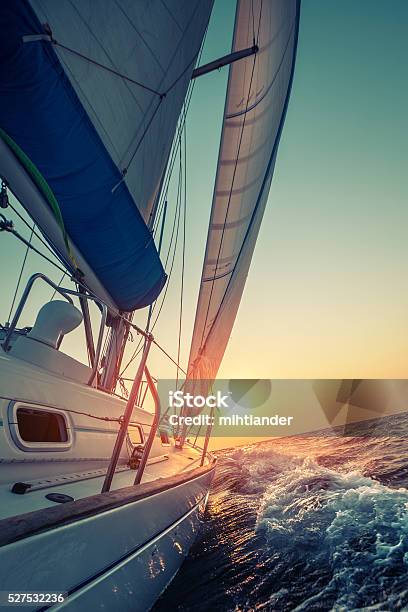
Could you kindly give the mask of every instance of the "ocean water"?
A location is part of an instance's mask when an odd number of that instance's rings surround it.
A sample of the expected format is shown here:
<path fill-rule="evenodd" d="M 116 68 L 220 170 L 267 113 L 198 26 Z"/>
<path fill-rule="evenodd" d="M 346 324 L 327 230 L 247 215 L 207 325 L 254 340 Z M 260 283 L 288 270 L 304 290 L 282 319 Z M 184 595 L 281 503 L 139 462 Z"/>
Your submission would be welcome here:
<path fill-rule="evenodd" d="M 328 431 L 314 435 L 279 439 L 220 452 L 217 473 L 201 533 L 179 573 L 154 608 L 154 612 L 183 611 L 300 611 L 331 610 L 336 611 L 369 610 L 383 611 L 408 610 L 408 413 L 354 426 L 345 438 Z"/>

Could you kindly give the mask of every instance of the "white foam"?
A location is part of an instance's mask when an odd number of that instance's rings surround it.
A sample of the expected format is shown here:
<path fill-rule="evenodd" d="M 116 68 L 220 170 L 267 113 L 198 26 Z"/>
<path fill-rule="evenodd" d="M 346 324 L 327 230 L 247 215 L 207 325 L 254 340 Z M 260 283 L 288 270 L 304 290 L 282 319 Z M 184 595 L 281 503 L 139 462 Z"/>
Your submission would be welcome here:
<path fill-rule="evenodd" d="M 394 573 L 397 579 L 404 564 L 408 565 L 408 491 L 404 489 L 392 489 L 362 475 L 358 471 L 342 473 L 320 466 L 312 459 L 293 460 L 285 456 L 282 460 L 269 454 L 269 461 L 277 461 L 280 470 L 264 493 L 257 515 L 257 531 L 263 533 L 271 550 L 292 553 L 305 559 L 311 566 L 331 569 L 332 578 L 319 594 L 305 600 L 296 610 L 310 609 L 310 605 L 329 593 L 336 592 L 336 603 L 332 610 L 361 609 L 361 603 L 365 602 L 364 609 L 381 609 L 372 600 L 379 597 Z M 265 462 L 261 454 L 255 461 Z M 251 469 L 256 473 L 260 468 L 255 466 Z"/>

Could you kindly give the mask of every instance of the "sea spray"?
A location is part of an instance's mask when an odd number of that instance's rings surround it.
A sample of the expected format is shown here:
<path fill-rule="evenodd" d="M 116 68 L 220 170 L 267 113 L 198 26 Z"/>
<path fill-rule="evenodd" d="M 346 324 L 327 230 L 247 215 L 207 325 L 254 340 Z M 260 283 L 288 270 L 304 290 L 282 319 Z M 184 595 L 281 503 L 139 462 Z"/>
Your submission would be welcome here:
<path fill-rule="evenodd" d="M 256 529 L 264 534 L 268 547 L 272 550 L 280 550 L 294 561 L 299 562 L 314 576 L 322 566 L 331 576 L 318 592 L 306 598 L 297 609 L 313 609 L 312 605 L 330 598 L 332 609 L 346 610 L 366 608 L 384 599 L 383 595 L 401 578 L 401 587 L 405 581 L 404 572 L 408 572 L 408 491 L 404 489 L 391 489 L 355 471 L 344 475 L 320 466 L 311 460 L 305 460 L 304 464 L 279 476 L 265 491 L 258 513 Z"/>
<path fill-rule="evenodd" d="M 250 612 L 264 610 L 269 612 L 324 611 L 349 612 L 355 610 L 390 612 L 408 609 L 408 414 L 384 418 L 376 423 L 374 436 L 371 425 L 358 426 L 353 437 L 338 437 L 330 430 L 315 435 L 284 438 L 219 452 L 219 464 L 202 533 L 180 573 L 155 608 L 155 612 L 171 610 L 202 612 L 210 610 Z"/>

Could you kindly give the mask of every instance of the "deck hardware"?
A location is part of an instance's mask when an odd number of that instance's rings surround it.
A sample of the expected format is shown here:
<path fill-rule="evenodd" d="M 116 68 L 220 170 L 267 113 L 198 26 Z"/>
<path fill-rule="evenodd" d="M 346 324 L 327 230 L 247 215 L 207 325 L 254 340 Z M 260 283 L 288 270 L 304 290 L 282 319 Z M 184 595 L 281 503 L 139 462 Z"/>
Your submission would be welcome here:
<path fill-rule="evenodd" d="M 32 485 L 27 483 L 19 482 L 15 483 L 14 483 L 11 489 L 11 492 L 17 494 L 21 495 L 26 493 L 31 487 Z"/>
<path fill-rule="evenodd" d="M 155 413 L 154 417 L 147 440 L 144 446 L 144 450 L 138 467 L 134 482 L 135 485 L 140 484 L 153 442 L 156 435 L 160 419 L 160 399 L 154 382 L 146 365 L 145 366 L 145 373 L 148 387 L 153 397 L 155 408 Z"/>
<path fill-rule="evenodd" d="M 129 460 L 129 467 L 132 469 L 138 469 L 139 466 L 143 456 L 144 450 L 144 445 L 142 444 L 137 444 L 133 449 L 131 456 Z"/>
<path fill-rule="evenodd" d="M 0 207 L 4 209 L 6 209 L 9 205 L 9 201 L 7 189 L 7 183 L 3 178 L 1 181 L 0 202 Z"/>
<path fill-rule="evenodd" d="M 257 54 L 260 48 L 254 42 L 253 46 L 248 48 L 233 52 L 217 59 L 213 61 L 201 66 L 194 69 L 191 78 L 192 79 L 199 77 L 221 68 L 224 66 L 229 65 L 241 59 Z"/>
<path fill-rule="evenodd" d="M 123 417 L 117 436 L 101 492 L 108 492 L 110 489 L 125 438 L 127 434 L 130 421 L 139 392 L 143 374 L 153 338 L 154 337 L 150 334 L 146 337 L 146 341 L 138 369 L 135 376 Z"/>
<path fill-rule="evenodd" d="M 73 497 L 69 495 L 58 493 L 50 493 L 46 495 L 45 496 L 47 500 L 59 503 L 65 503 L 73 501 L 75 501 Z"/>
<path fill-rule="evenodd" d="M 90 377 L 88 381 L 88 385 L 92 385 L 97 374 L 98 367 L 102 348 L 103 337 L 107 318 L 107 307 L 102 301 L 97 299 L 90 295 L 80 292 L 58 286 L 45 275 L 41 273 L 34 273 L 29 279 L 17 307 L 13 318 L 7 331 L 3 344 L 3 350 L 7 352 L 9 348 L 10 341 L 31 290 L 36 280 L 40 279 L 52 287 L 57 292 L 69 302 L 73 305 L 73 300 L 71 296 L 75 296 L 85 300 L 90 300 L 95 302 L 100 308 L 102 313 L 97 342 L 95 359 Z"/>

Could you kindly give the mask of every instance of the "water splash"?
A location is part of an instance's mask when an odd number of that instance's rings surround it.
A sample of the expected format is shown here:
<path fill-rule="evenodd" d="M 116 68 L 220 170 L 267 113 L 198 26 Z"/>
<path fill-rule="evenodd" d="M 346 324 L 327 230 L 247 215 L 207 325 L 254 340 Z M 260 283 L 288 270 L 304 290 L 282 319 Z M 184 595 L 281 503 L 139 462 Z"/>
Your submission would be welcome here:
<path fill-rule="evenodd" d="M 329 610 L 341 612 L 373 610 L 388 612 L 408 609 L 408 434 L 408 415 L 382 419 L 375 437 L 367 436 L 366 426 L 352 438 L 340 438 L 327 431 L 318 436 L 301 436 L 227 450 L 220 454 L 216 478 L 202 535 L 172 585 L 160 600 L 155 610 L 252 612 L 263 610 L 274 612 Z"/>
<path fill-rule="evenodd" d="M 283 556 L 292 563 L 299 563 L 303 568 L 304 576 L 297 579 L 297 585 L 304 593 L 303 601 L 293 609 L 300 610 L 314 609 L 314 604 L 325 602 L 329 609 L 339 610 L 365 609 L 380 603 L 387 606 L 378 609 L 402 609 L 397 602 L 408 587 L 408 491 L 402 488 L 394 490 L 362 475 L 358 471 L 342 474 L 318 465 L 314 460 L 306 459 L 302 464 L 282 474 L 267 488 L 259 508 L 257 518 L 257 531 L 263 534 L 270 550 Z M 319 572 L 327 577 L 319 589 L 311 588 L 310 577 L 318 576 Z M 272 602 L 279 610 L 279 598 L 276 593 Z"/>

